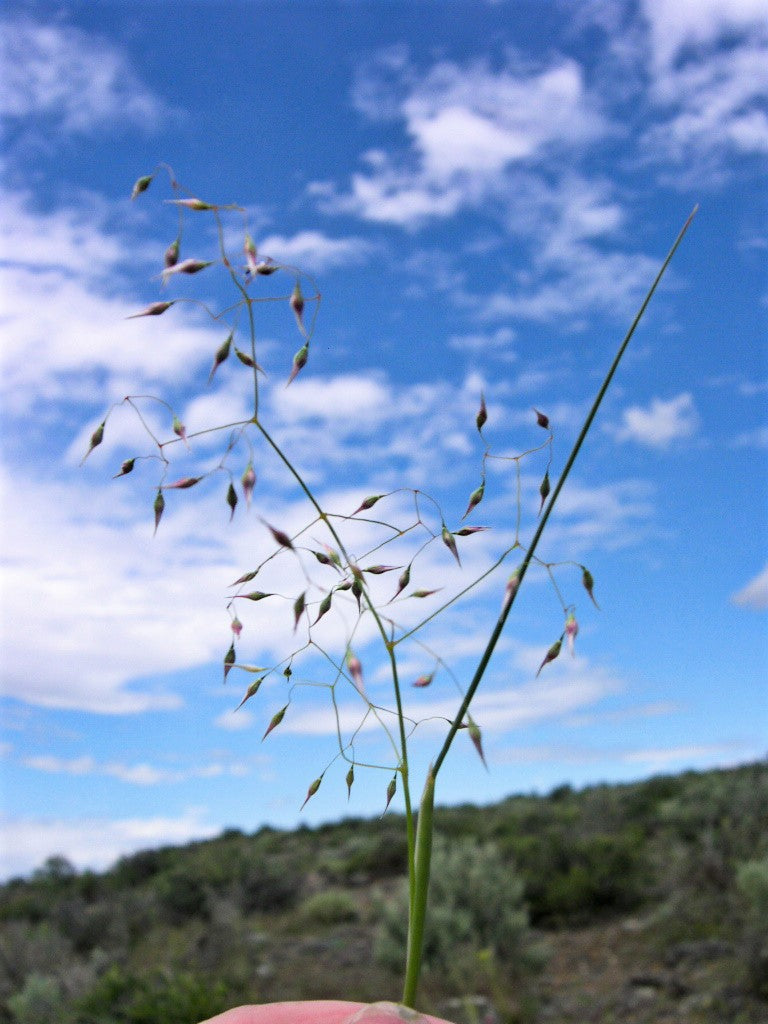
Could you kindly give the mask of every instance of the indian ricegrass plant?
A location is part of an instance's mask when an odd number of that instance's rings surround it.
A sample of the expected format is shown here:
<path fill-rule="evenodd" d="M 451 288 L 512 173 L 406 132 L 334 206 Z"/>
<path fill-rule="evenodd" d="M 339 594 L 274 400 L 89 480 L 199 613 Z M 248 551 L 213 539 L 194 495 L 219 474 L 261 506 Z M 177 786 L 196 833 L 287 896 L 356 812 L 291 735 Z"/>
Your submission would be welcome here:
<path fill-rule="evenodd" d="M 208 385 L 226 362 L 239 365 L 251 407 L 246 417 L 190 433 L 174 406 L 161 397 L 134 395 L 113 406 L 94 430 L 86 456 L 103 441 L 109 418 L 118 406 L 128 406 L 146 430 L 152 450 L 124 461 L 115 477 L 125 477 L 144 459 L 158 464 L 152 506 L 155 533 L 173 496 L 217 475 L 223 477 L 222 496 L 231 520 L 242 506 L 256 504 L 258 467 L 271 457 L 281 463 L 306 503 L 309 519 L 301 529 L 289 532 L 262 507 L 257 514 L 270 554 L 236 578 L 226 605 L 231 623 L 222 664 L 224 682 L 232 673 L 246 677 L 239 707 L 256 699 L 266 682 L 284 690 L 279 709 L 263 724 L 263 740 L 281 725 L 303 687 L 325 688 L 336 717 L 337 750 L 328 765 L 308 783 L 302 807 L 318 792 L 332 763 L 341 762 L 347 795 L 355 782 L 355 769 L 386 772 L 388 780 L 382 799 L 385 811 L 398 791 L 404 804 L 407 843 L 408 921 L 402 1004 L 414 1007 L 421 965 L 433 843 L 433 814 L 436 780 L 458 733 L 464 732 L 485 764 L 482 732 L 470 709 L 528 571 L 534 566 L 547 572 L 562 608 L 562 619 L 536 675 L 560 656 L 564 643 L 572 648 L 579 628 L 573 603 L 565 603 L 554 575 L 555 563 L 540 562 L 536 549 L 632 336 L 697 209 L 688 217 L 615 354 L 561 471 L 553 472 L 553 429 L 545 412 L 532 410 L 542 440 L 516 455 L 496 455 L 487 439 L 488 411 L 483 394 L 478 394 L 474 427 L 483 450 L 477 483 L 458 522 L 432 497 L 416 487 L 362 495 L 356 507 L 342 512 L 328 509 L 262 412 L 257 316 L 265 302 L 282 305 L 297 337 L 295 352 L 285 366 L 285 382 L 290 385 L 310 363 L 321 294 L 313 277 L 258 252 L 243 208 L 206 201 L 184 191 L 166 164 L 138 179 L 131 194 L 134 200 L 147 191 L 161 168 L 167 172 L 178 217 L 178 232 L 165 251 L 160 276 L 163 286 L 222 267 L 232 288 L 232 301 L 221 311 L 187 295 L 160 298 L 134 314 L 136 318 L 167 316 L 180 303 L 194 303 L 213 324 L 222 326 L 222 340 L 212 353 Z M 462 555 L 486 527 L 470 522 L 484 501 L 490 464 L 504 462 L 514 475 L 517 500 L 510 531 L 515 538 L 478 573 L 447 596 L 422 578 L 424 559 L 441 557 L 462 569 Z M 407 712 L 402 653 L 416 645 L 428 668 L 408 685 L 425 690 L 440 674 L 457 688 L 455 712 L 444 720 L 443 737 L 425 777 L 417 810 L 410 768 L 411 739 L 420 721 Z M 481 588 L 498 587 L 500 609 L 469 682 L 462 682 L 445 659 L 421 639 L 427 625 L 477 594 Z M 269 602 L 282 607 L 294 640 L 278 661 L 250 665 L 238 657 L 243 622 Z M 368 647 L 376 638 L 391 682 L 391 706 L 371 700 L 365 685 L 373 659 L 365 667 L 357 651 Z M 538 492 L 538 516 L 526 542 L 522 522 L 522 465 L 543 461 Z M 212 218 L 218 250 L 204 258 L 182 252 L 188 217 Z M 193 455 L 196 444 L 205 449 L 215 435 L 221 435 L 223 452 L 215 463 L 202 453 L 200 471 L 173 479 L 172 461 L 177 452 Z M 393 753 L 389 764 L 366 759 L 360 754 L 363 729 L 372 717 L 383 732 Z M 339 712 L 339 695 L 349 686 L 361 708 L 357 726 L 347 729 Z M 556 564 L 575 571 L 588 598 L 597 606 L 593 577 L 588 567 L 573 561 Z M 166 436 L 161 440 L 146 409 L 152 405 L 166 416 Z M 321 680 L 307 668 L 312 657 L 324 666 Z M 286 594 L 279 584 L 296 579 L 296 590 Z M 388 549 L 396 552 L 394 565 L 386 561 Z M 236 256 L 230 239 L 238 238 Z"/>

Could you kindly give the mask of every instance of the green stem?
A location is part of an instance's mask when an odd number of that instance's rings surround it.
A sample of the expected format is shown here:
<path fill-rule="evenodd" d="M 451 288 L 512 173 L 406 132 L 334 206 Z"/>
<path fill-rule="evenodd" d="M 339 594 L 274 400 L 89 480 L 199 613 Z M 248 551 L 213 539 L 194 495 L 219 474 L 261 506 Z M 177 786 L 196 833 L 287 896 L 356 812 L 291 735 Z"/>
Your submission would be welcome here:
<path fill-rule="evenodd" d="M 414 1007 L 421 968 L 421 961 L 429 884 L 433 831 L 433 820 L 435 777 L 434 771 L 430 768 L 426 781 L 419 809 L 415 849 L 415 861 L 413 877 L 414 893 L 410 906 L 405 975 L 402 1003 L 407 1006 Z"/>
<path fill-rule="evenodd" d="M 528 550 L 518 570 L 518 586 L 510 601 L 505 602 L 467 691 L 434 765 L 434 773 L 436 777 L 463 721 L 492 655 L 520 587 L 560 493 L 592 425 L 595 417 L 635 331 L 653 295 L 698 209 L 697 205 L 686 220 L 661 267 L 623 340 L 601 385 L 556 485 L 546 505 Z"/>
<path fill-rule="evenodd" d="M 556 502 L 633 335 L 655 291 L 697 211 L 697 205 L 685 222 L 649 290 L 619 348 L 597 394 L 555 487 L 543 512 L 529 548 L 518 570 L 518 585 L 510 600 L 505 602 L 468 688 L 437 758 L 428 775 L 418 817 L 413 884 L 411 890 L 409 923 L 403 1003 L 408 1006 L 414 1005 L 421 967 L 421 958 L 428 891 L 433 830 L 433 812 L 435 779 L 457 733 L 463 722 L 495 648 L 515 599 Z"/>
<path fill-rule="evenodd" d="M 409 885 L 409 912 L 415 900 L 415 836 L 414 821 L 410 790 L 407 740 L 405 729 L 405 718 L 394 646 L 387 634 L 384 624 L 365 586 L 363 592 L 366 603 L 375 621 L 390 661 L 399 730 L 400 748 L 400 767 L 406 818 L 408 871 Z M 351 560 L 338 533 L 299 472 L 259 420 L 255 417 L 253 422 L 266 441 L 294 478 L 305 495 L 317 512 L 320 519 L 325 524 L 344 558 L 349 564 Z"/>

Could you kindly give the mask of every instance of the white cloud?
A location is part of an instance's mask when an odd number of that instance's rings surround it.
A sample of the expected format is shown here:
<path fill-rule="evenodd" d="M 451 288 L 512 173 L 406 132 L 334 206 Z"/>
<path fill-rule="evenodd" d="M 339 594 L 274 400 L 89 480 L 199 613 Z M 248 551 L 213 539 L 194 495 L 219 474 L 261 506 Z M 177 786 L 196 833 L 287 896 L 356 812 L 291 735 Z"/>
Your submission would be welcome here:
<path fill-rule="evenodd" d="M 144 786 L 152 786 L 162 783 L 180 783 L 195 779 L 227 775 L 240 777 L 249 771 L 241 762 L 229 763 L 214 762 L 206 764 L 196 763 L 194 767 L 182 769 L 169 769 L 145 763 L 128 765 L 118 762 L 97 763 L 91 756 L 86 755 L 74 758 L 64 758 L 52 755 L 41 755 L 25 758 L 22 763 L 25 767 L 42 772 L 78 776 L 96 776 L 111 777 L 128 784 Z"/>
<path fill-rule="evenodd" d="M 753 759 L 754 751 L 741 751 L 732 744 L 699 744 L 665 748 L 651 748 L 625 752 L 621 759 L 626 763 L 643 765 L 646 770 L 654 771 L 675 764 L 681 767 L 685 765 L 699 765 L 708 767 L 721 766 L 730 766 Z"/>
<path fill-rule="evenodd" d="M 159 318 L 125 319 L 146 305 L 143 301 L 120 296 L 110 278 L 128 258 L 129 240 L 106 227 L 106 212 L 93 197 L 85 197 L 82 204 L 42 213 L 33 209 L 28 193 L 7 190 L 1 193 L 5 229 L 0 251 L 0 287 L 3 296 L 4 340 L 0 355 L 0 386 L 5 414 L 26 417 L 53 402 L 85 402 L 105 404 L 160 380 L 186 381 L 211 363 L 212 354 L 221 342 L 221 327 L 202 326 L 182 302 Z"/>
<path fill-rule="evenodd" d="M 465 206 L 477 206 L 504 188 L 504 174 L 511 166 L 534 163 L 553 153 L 571 152 L 604 135 L 608 127 L 586 89 L 580 66 L 563 57 L 542 68 L 518 67 L 511 62 L 498 73 L 481 61 L 462 66 L 444 60 L 419 77 L 399 56 L 395 81 L 391 81 L 392 62 L 384 67 L 390 81 L 358 85 L 357 96 L 379 95 L 388 90 L 400 99 L 382 105 L 387 117 L 398 118 L 412 144 L 401 160 L 377 149 L 365 155 L 370 171 L 353 175 L 349 191 L 340 193 L 327 183 L 315 184 L 312 190 L 325 210 L 353 212 L 367 220 L 413 227 L 427 219 L 449 217 Z M 366 100 L 363 106 L 370 115 L 376 107 Z M 382 68 L 367 69 L 375 78 Z"/>
<path fill-rule="evenodd" d="M 48 818 L 0 818 L 0 877 L 5 878 L 27 874 L 53 854 L 64 856 L 79 869 L 106 869 L 120 857 L 145 848 L 184 843 L 192 839 L 211 838 L 221 829 L 208 823 L 206 811 L 193 807 L 178 817 L 162 817 L 113 819 L 83 818 L 68 820 Z"/>
<path fill-rule="evenodd" d="M 760 611 L 768 608 L 768 564 L 766 567 L 752 579 L 741 589 L 732 595 L 731 600 L 736 605 Z"/>
<path fill-rule="evenodd" d="M 304 230 L 292 236 L 271 235 L 259 240 L 259 251 L 277 262 L 294 265 L 308 271 L 325 272 L 335 268 L 355 265 L 365 262 L 371 255 L 374 250 L 373 244 L 358 237 L 342 238 L 333 238 L 320 231 L 314 230 Z"/>
<path fill-rule="evenodd" d="M 757 428 L 740 434 L 734 439 L 733 443 L 735 447 L 745 447 L 768 448 L 768 426 Z"/>
<path fill-rule="evenodd" d="M 642 9 L 649 31 L 651 68 L 650 97 L 655 109 L 640 142 L 648 160 L 666 168 L 665 180 L 680 187 L 721 185 L 725 174 L 725 155 L 768 154 L 768 119 L 765 108 L 768 91 L 768 8 L 764 0 L 700 0 L 683 4 L 672 0 L 643 0 Z"/>
<path fill-rule="evenodd" d="M 662 449 L 668 448 L 675 442 L 693 437 L 698 430 L 699 420 L 692 397 L 689 393 L 684 393 L 667 401 L 657 398 L 653 399 L 649 407 L 633 406 L 623 411 L 621 426 L 612 430 L 618 440 L 622 441 L 631 440 L 646 446 Z"/>
<path fill-rule="evenodd" d="M 641 0 L 641 9 L 650 29 L 653 57 L 657 70 L 669 67 L 687 44 L 706 45 L 716 41 L 729 30 L 752 31 L 765 28 L 768 9 L 764 0 L 691 0 L 683 4 L 676 0 Z"/>
<path fill-rule="evenodd" d="M 600 666 L 590 665 L 582 656 L 574 659 L 564 657 L 547 668 L 547 680 L 533 678 L 546 649 L 509 642 L 505 646 L 504 656 L 511 666 L 504 670 L 505 682 L 502 689 L 490 689 L 496 669 L 492 663 L 487 685 L 479 691 L 472 706 L 472 715 L 484 733 L 503 732 L 524 728 L 538 722 L 561 719 L 575 712 L 593 707 L 606 697 L 622 689 L 621 682 Z M 365 704 L 357 700 L 340 702 L 336 711 L 333 706 L 291 709 L 280 726 L 282 732 L 303 735 L 336 735 L 337 721 L 343 737 L 381 730 L 381 724 L 373 714 L 366 714 Z M 453 691 L 446 697 L 444 681 L 438 695 L 430 689 L 413 698 L 414 691 L 405 693 L 407 717 L 423 723 L 417 734 L 444 728 L 458 710 L 460 699 Z M 382 720 L 392 729 L 395 724 L 394 713 L 386 711 Z M 512 683 L 512 665 L 514 665 L 514 679 L 528 679 L 517 685 Z"/>
<path fill-rule="evenodd" d="M 129 124 L 146 132 L 157 131 L 168 116 L 169 108 L 142 83 L 126 56 L 109 41 L 70 26 L 36 22 L 26 16 L 15 20 L 8 18 L 3 20 L 0 36 L 0 63 L 3 67 L 3 88 L 0 94 L 0 116 L 15 119 L 54 118 L 62 131 L 82 133 L 117 124 L 123 127 Z"/>
<path fill-rule="evenodd" d="M 664 121 L 651 127 L 644 137 L 643 144 L 655 160 L 660 156 L 677 164 L 692 160 L 700 170 L 705 159 L 718 159 L 728 150 L 738 155 L 768 154 L 768 117 L 765 111 L 765 103 L 768 96 L 768 40 L 743 43 L 737 47 L 707 56 L 706 60 L 689 62 L 664 74 L 655 84 L 654 99 L 669 113 Z"/>

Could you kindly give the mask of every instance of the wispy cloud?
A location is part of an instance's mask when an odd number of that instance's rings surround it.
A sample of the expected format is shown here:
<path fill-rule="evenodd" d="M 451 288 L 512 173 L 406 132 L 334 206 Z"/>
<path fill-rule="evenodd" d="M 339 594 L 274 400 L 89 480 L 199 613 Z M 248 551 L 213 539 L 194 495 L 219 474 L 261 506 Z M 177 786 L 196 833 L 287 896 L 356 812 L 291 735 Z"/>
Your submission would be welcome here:
<path fill-rule="evenodd" d="M 668 400 L 654 398 L 648 407 L 632 406 L 623 411 L 620 426 L 612 428 L 612 432 L 618 441 L 634 441 L 645 446 L 661 449 L 667 449 L 675 442 L 690 439 L 697 433 L 699 426 L 699 418 L 691 393 L 684 393 Z"/>
<path fill-rule="evenodd" d="M 292 236 L 271 235 L 259 240 L 259 250 L 277 262 L 290 264 L 308 271 L 325 272 L 337 268 L 357 265 L 368 260 L 375 251 L 374 244 L 358 237 L 334 238 L 319 230 L 304 230 Z"/>
<path fill-rule="evenodd" d="M 576 150 L 607 132 L 606 122 L 586 88 L 582 68 L 574 61 L 563 57 L 535 69 L 510 59 L 506 67 L 496 72 L 483 60 L 460 64 L 443 60 L 422 74 L 409 65 L 404 53 L 387 51 L 364 71 L 370 80 L 357 83 L 358 104 L 370 117 L 383 110 L 385 117 L 399 121 L 409 142 L 398 158 L 376 149 L 366 154 L 367 172 L 354 174 L 346 192 L 326 183 L 316 183 L 313 191 L 326 211 L 354 213 L 366 220 L 413 227 L 426 220 L 451 216 L 463 207 L 476 207 L 504 186 L 504 172 L 515 165 L 534 164 L 546 156 Z"/>
<path fill-rule="evenodd" d="M 768 564 L 766 567 L 753 578 L 741 589 L 731 596 L 732 603 L 738 606 L 749 608 L 758 611 L 768 609 Z"/>
<path fill-rule="evenodd" d="M 25 758 L 22 762 L 24 766 L 40 772 L 78 776 L 96 776 L 111 777 L 128 784 L 144 786 L 152 786 L 163 783 L 180 783 L 195 779 L 229 776 L 239 777 L 248 774 L 248 768 L 240 761 L 228 763 L 212 762 L 184 769 L 171 769 L 143 763 L 129 765 L 114 761 L 99 763 L 89 755 L 73 758 L 64 758 L 53 755 L 41 755 Z"/>
<path fill-rule="evenodd" d="M 768 35 L 764 0 L 701 0 L 695 4 L 678 4 L 671 0 L 644 0 L 641 6 L 649 29 L 652 77 L 650 95 L 653 104 L 652 123 L 642 137 L 641 145 L 649 162 L 675 168 L 661 175 L 672 185 L 701 188 L 720 184 L 732 171 L 725 171 L 725 157 L 730 153 L 741 157 L 768 154 L 768 118 L 764 109 L 768 91 Z"/>
<path fill-rule="evenodd" d="M 65 24 L 42 23 L 25 16 L 18 18 L 5 17 L 0 34 L 0 62 L 3 66 L 3 89 L 0 98 L 0 115 L 14 122 L 25 119 L 28 130 L 34 131 L 53 121 L 60 132 L 88 133 L 117 124 L 129 124 L 145 132 L 158 131 L 170 115 L 170 106 L 144 85 L 125 53 L 108 40 Z"/>
<path fill-rule="evenodd" d="M 179 816 L 113 819 L 95 818 L 79 818 L 73 819 L 0 817 L 0 877 L 6 878 L 26 873 L 54 854 L 64 856 L 79 868 L 105 869 L 120 857 L 147 847 L 184 843 L 192 839 L 211 838 L 221 829 L 209 823 L 207 809 L 191 808 Z"/>

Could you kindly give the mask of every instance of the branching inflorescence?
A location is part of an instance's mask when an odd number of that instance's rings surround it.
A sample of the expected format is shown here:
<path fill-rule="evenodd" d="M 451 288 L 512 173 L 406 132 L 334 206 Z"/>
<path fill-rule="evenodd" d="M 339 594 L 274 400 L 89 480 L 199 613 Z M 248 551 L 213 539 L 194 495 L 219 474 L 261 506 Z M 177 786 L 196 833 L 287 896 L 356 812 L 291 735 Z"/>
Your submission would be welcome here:
<path fill-rule="evenodd" d="M 224 362 L 235 360 L 241 365 L 252 404 L 251 416 L 190 433 L 175 409 L 161 397 L 130 395 L 121 402 L 137 416 L 151 442 L 151 452 L 123 461 L 116 478 L 130 474 L 140 459 L 156 460 L 159 470 L 153 505 L 155 532 L 161 523 L 169 492 L 189 490 L 216 474 L 224 477 L 223 496 L 232 520 L 242 499 L 249 509 L 255 497 L 259 461 L 272 456 L 284 466 L 308 504 L 309 520 L 291 533 L 258 514 L 270 553 L 235 580 L 226 603 L 231 631 L 223 661 L 223 679 L 235 672 L 250 678 L 239 707 L 254 699 L 267 680 L 277 680 L 285 692 L 284 703 L 265 725 L 264 739 L 282 723 L 302 687 L 326 689 L 335 714 L 337 749 L 329 764 L 308 784 L 304 805 L 317 793 L 331 764 L 341 760 L 347 793 L 353 788 L 356 767 L 388 772 L 382 807 L 386 810 L 399 787 L 404 802 L 408 842 L 409 932 L 403 1002 L 412 1006 L 416 995 L 429 876 L 435 779 L 456 734 L 464 730 L 485 765 L 481 730 L 470 714 L 470 705 L 531 563 L 547 573 L 562 611 L 561 628 L 542 659 L 537 675 L 560 655 L 564 643 L 572 650 L 578 629 L 574 605 L 564 600 L 554 574 L 555 564 L 540 562 L 535 551 L 551 512 L 632 335 L 693 215 L 687 220 L 622 343 L 554 488 L 551 484 L 553 433 L 548 416 L 535 408 L 531 416 L 543 433 L 541 442 L 515 455 L 493 453 L 487 439 L 488 411 L 481 393 L 474 425 L 482 450 L 477 480 L 459 522 L 453 522 L 437 500 L 419 489 L 405 488 L 365 496 L 354 509 L 338 512 L 326 508 L 261 416 L 256 307 L 266 302 L 285 304 L 301 339 L 286 378 L 289 386 L 308 364 L 321 296 L 314 279 L 298 269 L 259 255 L 240 206 L 212 204 L 184 193 L 170 168 L 160 165 L 168 172 L 178 215 L 178 234 L 165 251 L 160 277 L 163 287 L 179 275 L 197 275 L 216 265 L 224 268 L 234 290 L 234 301 L 220 312 L 188 296 L 158 300 L 134 314 L 134 318 L 164 316 L 177 302 L 195 303 L 214 324 L 222 324 L 224 337 L 213 354 L 208 385 Z M 463 685 L 448 663 L 425 639 L 427 628 L 461 602 L 480 593 L 513 558 L 516 567 L 498 587 L 501 608 L 470 683 Z M 484 502 L 489 464 L 506 463 L 514 474 L 516 500 L 506 542 L 477 570 L 448 590 L 430 585 L 428 569 L 441 559 L 462 569 L 462 554 L 487 527 L 469 522 Z M 418 814 L 412 805 L 408 742 L 420 721 L 406 708 L 406 691 L 426 689 L 440 676 L 457 690 L 456 713 L 444 719 L 444 737 L 426 780 Z M 276 663 L 258 665 L 239 660 L 237 650 L 245 618 L 268 603 L 282 605 L 294 639 Z M 196 474 L 173 479 L 171 455 L 180 448 L 193 454 L 196 441 L 219 434 L 224 437 L 222 456 Z M 186 216 L 212 217 L 219 243 L 214 259 L 181 258 Z M 366 685 L 366 672 L 357 651 L 377 636 L 391 682 L 391 705 L 372 700 Z M 523 464 L 539 465 L 538 514 L 530 541 L 523 543 Z M 392 758 L 383 764 L 357 756 L 360 734 L 373 718 L 388 738 Z M 358 721 L 351 728 L 339 715 L 339 694 L 347 687 L 359 703 Z M 596 607 L 591 570 L 576 561 L 559 564 L 579 577 L 581 586 Z M 241 218 L 242 257 L 228 254 L 229 224 L 224 218 Z M 401 664 L 416 650 L 425 670 L 402 685 Z M 154 404 L 168 420 L 168 437 L 159 439 L 145 411 Z M 92 434 L 87 455 L 102 442 L 112 407 Z M 138 178 L 131 196 L 135 199 L 149 188 L 155 174 Z M 264 279 L 289 286 L 263 295 Z"/>

